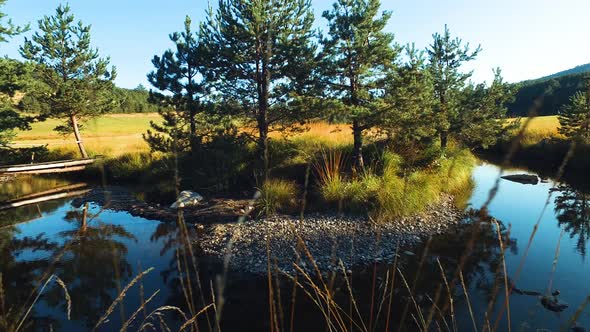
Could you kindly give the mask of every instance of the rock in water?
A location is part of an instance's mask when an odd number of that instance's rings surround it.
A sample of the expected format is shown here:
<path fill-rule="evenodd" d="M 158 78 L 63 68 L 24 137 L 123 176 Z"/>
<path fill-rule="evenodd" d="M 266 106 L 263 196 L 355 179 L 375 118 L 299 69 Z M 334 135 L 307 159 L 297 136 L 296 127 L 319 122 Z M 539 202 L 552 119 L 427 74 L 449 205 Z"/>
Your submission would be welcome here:
<path fill-rule="evenodd" d="M 175 209 L 193 206 L 199 205 L 202 200 L 204 199 L 200 194 L 190 191 L 182 191 L 179 195 L 177 201 L 173 203 L 170 207 L 173 209 Z"/>
<path fill-rule="evenodd" d="M 576 321 L 575 323 L 574 321 L 574 326 L 571 327 L 571 331 L 576 332 L 587 332 L 587 329 L 581 326 L 577 325 Z"/>
<path fill-rule="evenodd" d="M 537 185 L 539 182 L 539 178 L 537 175 L 521 174 L 516 174 L 512 175 L 502 176 L 503 179 L 523 184 L 528 184 Z"/>
<path fill-rule="evenodd" d="M 548 310 L 555 312 L 561 312 L 568 308 L 569 306 L 567 303 L 558 301 L 557 299 L 548 297 L 544 295 L 541 299 L 541 303 L 543 307 L 544 307 Z"/>

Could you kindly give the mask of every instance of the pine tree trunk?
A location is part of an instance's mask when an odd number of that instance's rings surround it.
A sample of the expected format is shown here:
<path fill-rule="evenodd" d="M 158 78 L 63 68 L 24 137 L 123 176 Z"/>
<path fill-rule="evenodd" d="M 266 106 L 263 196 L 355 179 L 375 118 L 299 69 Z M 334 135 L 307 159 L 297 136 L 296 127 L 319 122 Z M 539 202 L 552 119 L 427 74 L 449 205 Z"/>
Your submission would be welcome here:
<path fill-rule="evenodd" d="M 271 73 L 268 64 L 272 54 L 271 44 L 268 40 L 259 42 L 257 53 L 258 53 L 258 57 L 256 66 L 257 76 L 258 102 L 258 106 L 257 123 L 259 131 L 258 148 L 258 153 L 260 166 L 258 176 L 260 181 L 266 182 L 269 176 L 268 136 L 269 128 L 268 117 L 269 97 L 269 93 L 271 77 Z"/>
<path fill-rule="evenodd" d="M 267 114 L 268 108 L 268 92 L 265 83 L 262 83 L 262 93 L 259 99 L 259 107 L 257 119 L 257 124 L 259 132 L 258 146 L 259 166 L 260 164 L 259 173 L 259 177 L 265 182 L 268 178 L 269 167 L 268 152 L 268 132 L 269 130 Z"/>
<path fill-rule="evenodd" d="M 268 154 L 268 129 L 263 123 L 259 123 L 258 153 L 260 167 L 259 172 L 259 178 L 265 182 L 268 178 L 269 169 Z"/>
<path fill-rule="evenodd" d="M 446 127 L 448 119 L 446 97 L 444 93 L 440 93 L 440 100 L 441 118 L 443 119 L 438 119 L 440 120 L 443 127 L 440 131 L 440 145 L 442 153 L 444 154 L 448 143 L 448 131 Z"/>
<path fill-rule="evenodd" d="M 197 142 L 196 135 L 196 121 L 195 119 L 196 113 L 191 104 L 190 117 L 190 145 L 191 151 L 195 152 Z"/>
<path fill-rule="evenodd" d="M 441 131 L 440 136 L 440 143 L 441 149 L 443 152 L 444 153 L 445 149 L 446 150 L 448 142 L 448 132 L 446 131 Z"/>
<path fill-rule="evenodd" d="M 357 173 L 364 170 L 364 162 L 362 154 L 363 136 L 362 138 L 363 130 L 358 119 L 354 119 L 352 127 L 353 133 L 353 162 L 352 169 L 354 177 Z M 357 94 L 357 84 L 358 78 L 353 75 L 351 69 L 351 75 L 349 76 L 350 82 L 350 91 L 351 101 L 352 105 L 357 106 L 360 104 Z"/>
<path fill-rule="evenodd" d="M 88 155 L 83 144 L 77 121 L 77 119 L 75 115 L 71 115 L 70 117 L 71 125 L 72 125 L 76 141 L 80 152 L 82 156 L 82 158 L 88 158 Z"/>
<path fill-rule="evenodd" d="M 194 97 L 194 93 L 192 88 L 193 84 L 193 79 L 191 75 L 188 80 L 187 89 L 188 105 L 189 126 L 190 124 L 189 140 L 191 152 L 194 152 L 196 149 L 197 139 L 196 116 L 197 112 Z M 189 63 L 188 70 L 189 75 L 193 72 Z"/>
<path fill-rule="evenodd" d="M 259 83 L 259 96 L 258 105 L 257 124 L 259 132 L 258 145 L 259 168 L 258 172 L 259 180 L 266 181 L 268 178 L 269 173 L 268 142 L 268 133 L 269 129 L 268 120 L 268 96 L 269 92 L 268 81 L 268 74 L 264 68 L 260 77 L 262 79 Z"/>
<path fill-rule="evenodd" d="M 363 141 L 362 132 L 362 128 L 360 125 L 358 120 L 354 120 L 352 128 L 353 132 L 354 141 L 353 150 L 353 172 L 357 173 L 364 169 L 364 162 L 362 152 Z"/>

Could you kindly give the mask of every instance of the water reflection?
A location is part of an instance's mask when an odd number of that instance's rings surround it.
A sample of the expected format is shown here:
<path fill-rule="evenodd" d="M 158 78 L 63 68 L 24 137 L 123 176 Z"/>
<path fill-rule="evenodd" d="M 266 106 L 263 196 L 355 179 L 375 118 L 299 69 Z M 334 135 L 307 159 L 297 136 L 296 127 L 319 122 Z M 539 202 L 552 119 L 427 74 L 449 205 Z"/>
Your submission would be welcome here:
<path fill-rule="evenodd" d="M 65 241 L 65 245 L 53 255 L 58 260 L 54 273 L 63 280 L 68 287 L 72 301 L 71 319 L 85 321 L 88 327 L 93 326 L 114 300 L 123 283 L 132 276 L 132 268 L 126 258 L 128 250 L 123 240 L 135 240 L 134 236 L 121 226 L 101 222 L 99 214 L 85 213 L 83 209 L 72 209 L 65 214 L 64 220 L 74 227 L 70 229 L 59 233 L 59 237 Z M 49 305 L 64 310 L 68 308 L 62 292 L 58 287 L 54 287 L 47 294 L 46 300 Z"/>
<path fill-rule="evenodd" d="M 150 239 L 154 243 L 161 243 L 160 257 L 169 256 L 168 267 L 161 270 L 162 283 L 168 287 L 169 293 L 166 304 L 173 306 L 178 306 L 185 312 L 193 316 L 202 308 L 212 302 L 210 281 L 215 277 L 206 275 L 206 270 L 201 263 L 201 257 L 198 245 L 194 240 L 198 238 L 198 230 L 193 226 L 185 224 L 180 215 L 177 223 L 159 223 Z M 195 322 L 195 327 L 198 331 L 200 326 L 207 326 L 212 331 L 213 314 L 205 313 Z"/>
<path fill-rule="evenodd" d="M 32 222 L 40 219 L 49 213 L 54 212 L 64 204 L 65 200 L 56 200 L 54 201 L 41 203 L 4 211 L 0 211 L 0 231 L 4 228 L 9 228 L 17 224 Z"/>
<path fill-rule="evenodd" d="M 44 233 L 21 237 L 16 227 L 4 227 L 0 232 L 0 289 L 2 289 L 2 300 L 0 314 L 0 330 L 5 331 L 14 330 L 27 309 L 26 303 L 30 301 L 34 289 L 40 285 L 39 277 L 50 267 L 48 256 L 42 254 L 55 251 L 59 246 L 56 242 L 47 238 Z M 47 313 L 39 313 L 34 307 L 24 328 L 47 327 L 54 322 Z"/>
<path fill-rule="evenodd" d="M 0 180 L 0 202 L 2 202 L 43 191 L 70 184 L 70 181 L 61 178 L 45 176 L 20 176 L 17 180 L 2 182 Z"/>
<path fill-rule="evenodd" d="M 572 239 L 577 238 L 576 247 L 584 259 L 586 254 L 586 247 L 587 243 L 590 238 L 590 194 L 579 191 L 577 191 L 567 184 L 563 184 L 557 187 L 559 194 L 555 199 L 555 211 L 559 225 L 567 232 Z"/>
<path fill-rule="evenodd" d="M 450 324 L 443 320 L 452 316 L 449 298 L 449 290 L 454 299 L 455 313 L 460 330 L 473 330 L 467 309 L 467 300 L 464 293 L 464 287 L 470 295 L 470 304 L 477 308 L 475 319 L 478 327 L 483 326 L 485 314 L 489 315 L 503 304 L 504 277 L 502 266 L 503 260 L 502 249 L 498 237 L 498 226 L 504 251 L 514 253 L 518 252 L 517 240 L 510 238 L 509 228 L 501 221 L 493 219 L 483 211 L 473 211 L 470 219 L 460 226 L 453 232 L 433 237 L 430 243 L 425 246 L 419 253 L 418 258 L 424 254 L 424 250 L 429 250 L 422 264 L 419 259 L 410 257 L 403 273 L 413 278 L 416 276 L 416 283 L 413 288 L 417 297 L 422 301 L 421 306 L 426 315 L 433 314 L 432 326 Z M 407 325 L 407 320 L 406 327 L 410 330 L 417 327 L 413 324 Z M 411 295 L 404 291 L 406 296 Z"/>
<path fill-rule="evenodd" d="M 64 230 L 49 238 L 43 233 L 32 236 L 19 237 L 18 227 L 13 226 L 0 229 L 0 264 L 5 294 L 5 303 L 15 306 L 12 311 L 8 311 L 10 316 L 0 319 L 0 330 L 10 331 L 9 322 L 18 320 L 23 315 L 25 306 L 31 303 L 31 294 L 35 294 L 40 284 L 53 274 L 60 278 L 66 284 L 71 300 L 71 319 L 83 322 L 86 327 L 93 327 L 99 318 L 114 301 L 123 284 L 132 276 L 133 270 L 127 259 L 128 250 L 126 242 L 135 240 L 135 237 L 122 226 L 101 222 L 99 213 L 84 213 L 85 208 L 71 208 L 65 212 L 63 219 L 67 224 L 63 226 Z M 51 283 L 41 297 L 43 303 L 61 313 L 66 313 L 69 308 L 62 288 Z M 30 329 L 58 329 L 60 323 L 50 317 L 47 310 L 43 310 L 46 314 L 41 316 L 34 312 L 40 305 L 36 303 L 27 323 Z"/>

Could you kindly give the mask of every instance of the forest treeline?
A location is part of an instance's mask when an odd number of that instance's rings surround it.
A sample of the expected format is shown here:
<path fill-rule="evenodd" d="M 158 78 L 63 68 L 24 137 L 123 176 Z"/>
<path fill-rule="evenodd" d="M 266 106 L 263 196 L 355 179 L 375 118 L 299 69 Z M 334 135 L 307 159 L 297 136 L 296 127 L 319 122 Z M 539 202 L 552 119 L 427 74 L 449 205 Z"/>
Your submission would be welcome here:
<path fill-rule="evenodd" d="M 531 115 L 539 116 L 558 115 L 563 108 L 569 103 L 571 97 L 577 92 L 584 91 L 585 87 L 585 79 L 590 72 L 590 65 L 583 65 L 572 69 L 537 79 L 522 82 L 518 84 L 515 96 L 513 101 L 507 104 L 510 115 L 524 117 Z"/>

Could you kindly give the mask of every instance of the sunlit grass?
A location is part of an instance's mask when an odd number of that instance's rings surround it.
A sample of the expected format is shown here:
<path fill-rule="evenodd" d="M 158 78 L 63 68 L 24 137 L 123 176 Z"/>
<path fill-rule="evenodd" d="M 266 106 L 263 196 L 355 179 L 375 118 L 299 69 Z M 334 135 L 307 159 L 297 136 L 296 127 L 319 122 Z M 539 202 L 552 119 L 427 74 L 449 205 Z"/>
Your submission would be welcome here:
<path fill-rule="evenodd" d="M 114 136 L 126 136 L 144 133 L 150 126 L 150 121 L 157 121 L 162 118 L 156 113 L 148 113 L 144 114 L 138 113 L 136 114 L 112 114 L 106 115 L 84 122 L 82 132 L 84 137 L 91 138 L 99 137 L 108 138 Z M 32 130 L 28 131 L 20 131 L 17 136 L 19 141 L 24 140 L 61 139 L 64 137 L 53 130 L 56 126 L 62 124 L 62 121 L 54 119 L 49 119 L 45 121 L 36 123 L 32 125 Z"/>
<path fill-rule="evenodd" d="M 397 159 L 392 156 L 384 158 L 385 164 L 380 186 L 377 187 L 376 196 L 378 204 L 377 213 L 380 219 L 385 221 L 418 213 L 424 211 L 428 205 L 435 203 L 443 192 L 454 196 L 463 192 L 471 185 L 471 173 L 476 161 L 474 156 L 467 150 L 456 149 L 447 151 L 447 156 L 438 164 L 431 167 L 410 172 L 404 176 L 400 176 L 400 171 L 397 165 Z"/>
<path fill-rule="evenodd" d="M 533 145 L 538 143 L 545 139 L 558 138 L 564 138 L 558 131 L 560 127 L 559 120 L 558 116 L 541 116 L 532 118 L 528 123 L 523 137 L 522 138 L 521 143 L 526 146 L 527 145 Z M 526 122 L 523 118 L 521 121 L 521 126 L 524 126 Z M 509 122 L 515 121 L 510 119 Z"/>
<path fill-rule="evenodd" d="M 147 114 L 116 114 L 108 115 L 86 122 L 82 130 L 83 140 L 87 149 L 91 155 L 118 156 L 126 153 L 143 152 L 150 150 L 142 136 L 150 126 L 150 121 L 158 121 L 161 117 L 157 114 L 149 113 Z M 18 132 L 14 147 L 25 147 L 41 145 L 47 145 L 50 150 L 56 150 L 66 153 L 70 152 L 77 153 L 77 148 L 73 135 L 63 136 L 53 130 L 61 122 L 54 119 L 32 124 L 32 130 Z"/>
<path fill-rule="evenodd" d="M 159 115 L 154 113 L 144 114 L 110 114 L 86 122 L 82 131 L 83 138 L 86 148 L 91 155 L 102 155 L 108 157 L 116 157 L 128 153 L 139 153 L 149 151 L 149 147 L 142 136 L 150 127 L 150 122 L 161 119 Z M 308 149 L 310 153 L 324 147 L 345 146 L 352 143 L 352 133 L 349 125 L 343 124 L 330 124 L 326 122 L 319 121 L 300 127 L 301 131 L 296 133 L 289 139 L 302 148 Z M 41 145 L 47 145 L 50 150 L 55 150 L 59 152 L 76 154 L 78 150 L 73 135 L 63 136 L 53 130 L 61 122 L 54 119 L 32 124 L 32 130 L 18 132 L 14 147 L 25 147 Z M 275 130 L 270 136 L 276 139 L 283 137 L 283 133 Z"/>
<path fill-rule="evenodd" d="M 293 138 L 295 141 L 304 142 L 314 142 L 315 144 L 335 146 L 336 145 L 343 145 L 352 144 L 353 139 L 351 127 L 345 124 L 332 124 L 321 121 L 313 122 L 304 127 L 307 130 L 298 134 Z"/>
<path fill-rule="evenodd" d="M 296 204 L 297 190 L 297 186 L 294 182 L 281 179 L 267 179 L 259 189 L 261 194 L 261 198 L 257 201 L 257 205 L 263 215 L 273 215 L 278 212 L 291 210 Z"/>
<path fill-rule="evenodd" d="M 348 210 L 367 211 L 380 221 L 394 221 L 398 218 L 423 212 L 431 204 L 436 203 L 443 193 L 454 195 L 459 195 L 471 186 L 471 173 L 476 161 L 475 157 L 467 150 L 452 148 L 447 151 L 446 157 L 439 162 L 428 167 L 414 170 L 405 170 L 401 168 L 402 161 L 400 156 L 390 151 L 384 151 L 380 162 L 383 166 L 380 171 L 369 167 L 362 173 L 354 177 L 344 173 L 344 158 L 340 150 L 323 151 L 315 166 L 318 179 L 318 190 L 322 197 L 327 203 L 338 206 L 339 213 L 345 206 Z"/>

